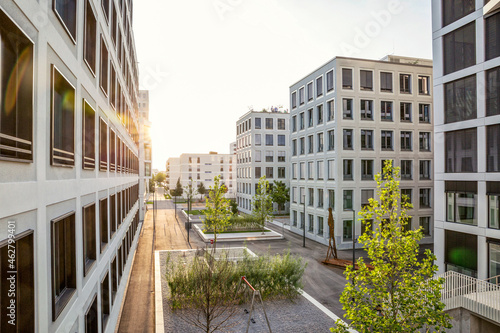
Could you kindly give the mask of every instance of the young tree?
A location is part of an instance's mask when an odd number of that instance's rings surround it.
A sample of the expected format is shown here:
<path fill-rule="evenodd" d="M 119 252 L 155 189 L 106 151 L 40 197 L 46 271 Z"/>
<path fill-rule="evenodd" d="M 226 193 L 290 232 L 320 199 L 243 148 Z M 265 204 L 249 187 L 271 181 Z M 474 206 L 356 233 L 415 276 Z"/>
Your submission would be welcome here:
<path fill-rule="evenodd" d="M 200 199 L 203 199 L 203 195 L 205 195 L 206 191 L 206 189 L 202 181 L 198 186 L 198 189 L 197 190 L 200 195 Z"/>
<path fill-rule="evenodd" d="M 230 202 L 231 207 L 231 211 L 233 215 L 237 215 L 238 213 L 238 205 L 235 199 L 231 199 Z"/>
<path fill-rule="evenodd" d="M 156 182 L 160 187 L 161 183 L 165 181 L 166 177 L 166 175 L 162 172 L 158 172 L 160 173 L 156 174 L 154 178 Z"/>
<path fill-rule="evenodd" d="M 180 181 L 180 178 L 178 178 L 178 180 L 176 184 L 176 188 L 172 191 L 172 195 L 175 196 L 182 196 L 183 192 L 183 188 Z"/>
<path fill-rule="evenodd" d="M 188 185 L 184 187 L 185 192 L 187 197 L 189 200 L 188 212 L 189 211 L 191 211 L 192 201 L 193 197 L 196 195 L 197 191 L 193 186 L 193 182 L 192 179 L 191 179 Z"/>
<path fill-rule="evenodd" d="M 286 184 L 281 181 L 276 181 L 271 192 L 271 197 L 273 201 L 274 202 L 278 204 L 278 212 L 280 215 L 281 211 L 281 206 L 282 208 L 287 201 L 288 203 L 290 199 L 289 192 L 289 188 L 286 187 Z"/>
<path fill-rule="evenodd" d="M 262 176 L 259 181 L 256 193 L 253 199 L 253 213 L 264 227 L 266 221 L 270 218 L 272 218 L 272 211 L 273 211 L 271 194 L 269 182 L 267 181 L 265 176 Z"/>
<path fill-rule="evenodd" d="M 359 270 L 355 271 L 352 266 L 348 266 L 345 274 L 348 281 L 340 299 L 346 312 L 345 317 L 350 320 L 350 327 L 360 332 L 426 332 L 435 331 L 444 332 L 446 328 L 451 328 L 449 315 L 443 313 L 444 305 L 440 300 L 443 279 L 433 279 L 438 267 L 434 265 L 435 256 L 427 249 L 423 260 L 418 261 L 419 247 L 418 243 L 423 237 L 421 229 L 406 231 L 405 227 L 408 222 L 407 210 L 411 208 L 411 204 L 401 199 L 399 184 L 399 168 L 393 168 L 391 161 L 387 161 L 382 174 L 376 175 L 378 201 L 373 197 L 360 214 L 363 218 L 365 232 L 360 236 L 359 241 L 367 252 L 373 270 L 369 269 L 362 258 L 358 259 Z M 338 319 L 336 327 L 332 328 L 331 332 L 347 332 L 347 326 Z M 373 221 L 376 230 L 369 228 Z"/>
<path fill-rule="evenodd" d="M 204 222 L 204 231 L 210 230 L 214 232 L 214 249 L 217 241 L 217 234 L 225 231 L 230 223 L 231 212 L 230 207 L 230 200 L 225 197 L 226 187 L 220 184 L 220 176 L 216 176 L 214 179 L 214 186 L 210 188 L 209 195 L 206 206 L 207 207 L 205 212 L 206 218 Z"/>

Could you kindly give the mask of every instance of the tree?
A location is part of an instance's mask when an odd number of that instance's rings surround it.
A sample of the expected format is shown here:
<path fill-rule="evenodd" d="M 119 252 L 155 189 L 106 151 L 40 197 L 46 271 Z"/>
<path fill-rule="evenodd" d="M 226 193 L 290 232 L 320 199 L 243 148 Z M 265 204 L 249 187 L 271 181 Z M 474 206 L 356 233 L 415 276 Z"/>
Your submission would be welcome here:
<path fill-rule="evenodd" d="M 235 199 L 232 199 L 231 201 L 230 199 L 231 211 L 233 215 L 237 215 L 238 213 L 238 205 Z"/>
<path fill-rule="evenodd" d="M 192 182 L 193 183 L 192 179 L 191 179 L 188 185 L 184 187 L 186 195 L 189 200 L 188 212 L 189 211 L 191 211 L 192 201 L 192 200 L 195 194 L 196 195 L 197 191 L 193 186 Z"/>
<path fill-rule="evenodd" d="M 198 188 L 197 190 L 200 195 L 201 195 L 200 199 L 203 199 L 203 195 L 205 195 L 206 191 L 206 189 L 203 183 L 204 182 L 200 182 L 199 186 L 198 184 Z"/>
<path fill-rule="evenodd" d="M 155 181 L 151 178 L 150 180 L 149 178 L 149 192 L 152 193 L 155 191 L 154 182 Z"/>
<path fill-rule="evenodd" d="M 271 192 L 269 189 L 270 185 L 265 176 L 262 176 L 259 181 L 256 193 L 253 199 L 253 213 L 257 218 L 263 226 L 268 219 L 272 217 L 272 213 L 273 209 L 272 204 L 272 199 L 270 194 Z"/>
<path fill-rule="evenodd" d="M 271 192 L 271 197 L 273 201 L 274 202 L 278 204 L 278 211 L 279 215 L 281 212 L 281 208 L 287 201 L 288 203 L 290 199 L 289 192 L 289 188 L 286 187 L 286 184 L 281 181 L 276 181 Z"/>
<path fill-rule="evenodd" d="M 216 246 L 217 238 L 217 234 L 225 231 L 230 223 L 231 212 L 230 209 L 230 200 L 225 198 L 226 186 L 220 184 L 220 176 L 216 176 L 214 179 L 214 186 L 210 188 L 209 195 L 206 206 L 207 207 L 205 212 L 206 218 L 204 222 L 204 231 L 210 230 L 214 232 L 214 247 Z"/>
<path fill-rule="evenodd" d="M 158 185 L 158 186 L 165 181 L 166 177 L 165 173 L 161 172 L 159 172 L 159 173 L 155 175 L 155 180 Z"/>
<path fill-rule="evenodd" d="M 183 193 L 183 188 L 180 182 L 180 178 L 179 177 L 176 186 L 177 187 L 173 190 L 171 190 L 172 197 L 173 196 L 181 196 Z"/>
<path fill-rule="evenodd" d="M 422 230 L 406 230 L 405 226 L 408 222 L 407 210 L 413 207 L 400 195 L 399 180 L 399 168 L 393 168 L 390 160 L 384 166 L 383 175 L 376 175 L 378 201 L 372 197 L 359 215 L 363 217 L 364 232 L 359 239 L 371 261 L 372 269 L 370 269 L 361 257 L 357 263 L 359 270 L 355 271 L 352 266 L 348 266 L 345 275 L 352 283 L 347 283 L 340 300 L 347 313 L 343 316 L 350 320 L 350 327 L 360 332 L 428 332 L 432 330 L 444 332 L 446 328 L 451 328 L 449 315 L 443 313 L 444 305 L 441 301 L 441 291 L 443 280 L 433 278 L 438 269 L 434 262 L 436 257 L 427 249 L 422 260 L 418 261 L 419 247 L 418 243 L 423 237 Z M 338 320 L 336 327 L 332 328 L 331 332 L 347 332 L 347 325 Z M 371 229 L 372 220 L 376 230 Z"/>

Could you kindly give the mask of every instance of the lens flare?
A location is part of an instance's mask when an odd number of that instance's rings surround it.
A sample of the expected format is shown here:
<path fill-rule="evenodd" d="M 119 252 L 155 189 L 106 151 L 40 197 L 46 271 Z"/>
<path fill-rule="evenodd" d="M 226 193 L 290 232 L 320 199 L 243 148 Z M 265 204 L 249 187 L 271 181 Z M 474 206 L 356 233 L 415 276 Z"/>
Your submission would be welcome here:
<path fill-rule="evenodd" d="M 21 84 L 26 72 L 29 67 L 30 62 L 31 58 L 31 47 L 26 47 L 21 53 L 10 75 L 7 85 L 5 93 L 5 111 L 8 116 L 14 109 L 16 105 Z"/>

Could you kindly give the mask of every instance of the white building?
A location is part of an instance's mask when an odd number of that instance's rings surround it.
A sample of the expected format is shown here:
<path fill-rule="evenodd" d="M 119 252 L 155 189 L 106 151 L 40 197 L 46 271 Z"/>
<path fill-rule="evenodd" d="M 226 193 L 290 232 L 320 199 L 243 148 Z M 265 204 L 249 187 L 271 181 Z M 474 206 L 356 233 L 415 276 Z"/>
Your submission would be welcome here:
<path fill-rule="evenodd" d="M 413 217 L 409 224 L 414 229 L 423 227 L 425 237 L 423 242 L 432 242 L 433 209 L 431 203 L 433 183 L 431 178 L 433 158 L 432 145 L 432 62 L 428 60 L 390 56 L 379 61 L 336 57 L 297 82 L 290 87 L 291 115 L 291 230 L 302 235 L 305 225 L 306 237 L 327 245 L 329 237 L 328 224 L 328 208 L 332 206 L 335 225 L 335 235 L 338 249 L 352 248 L 352 234 L 353 211 L 357 214 L 375 193 L 376 187 L 374 175 L 381 172 L 384 160 L 393 160 L 393 165 L 401 167 L 401 192 L 409 197 L 414 208 L 408 213 Z M 361 221 L 356 217 L 355 236 L 359 236 L 362 229 Z"/>
<path fill-rule="evenodd" d="M 149 182 L 152 178 L 152 174 L 151 170 L 152 166 L 152 142 L 150 133 L 152 124 L 149 120 L 149 91 L 140 89 L 138 99 L 139 121 L 139 159 L 144 162 L 139 165 L 139 171 L 140 181 L 139 186 L 140 204 L 140 214 L 139 218 L 142 222 L 144 219 L 146 209 L 146 205 L 150 195 L 149 188 Z"/>
<path fill-rule="evenodd" d="M 435 105 L 435 150 L 436 154 L 435 175 L 435 252 L 440 272 L 455 271 L 481 279 L 500 275 L 500 96 L 500 50 L 499 46 L 500 2 L 496 0 L 484 5 L 482 0 L 473 1 L 433 2 L 433 30 Z"/>
<path fill-rule="evenodd" d="M 230 142 L 229 153 L 234 155 L 235 154 L 237 153 L 237 142 L 232 142 L 231 144 Z"/>
<path fill-rule="evenodd" d="M 172 190 L 176 188 L 177 181 L 179 180 L 184 189 L 191 183 L 196 190 L 202 182 L 207 191 L 206 195 L 208 195 L 209 187 L 214 186 L 214 178 L 221 175 L 221 183 L 225 184 L 228 190 L 226 194 L 226 198 L 235 198 L 236 192 L 236 157 L 232 154 L 219 154 L 215 152 L 211 152 L 208 154 L 183 154 L 178 158 L 169 158 L 166 165 L 167 172 L 166 174 L 168 187 Z"/>
<path fill-rule="evenodd" d="M 236 124 L 237 128 L 237 198 L 238 208 L 241 212 L 248 213 L 252 213 L 252 198 L 255 195 L 259 180 L 264 175 L 271 185 L 276 181 L 283 181 L 289 188 L 289 164 L 290 160 L 289 135 L 290 137 L 289 124 L 290 114 L 282 110 L 277 110 L 272 112 L 262 111 L 250 111 L 239 118 Z"/>
<path fill-rule="evenodd" d="M 0 5 L 0 88 L 0 236 L 0 332 L 114 332 L 117 322 L 138 238 L 139 223 L 139 146 L 137 105 L 138 81 L 137 63 L 132 26 L 132 1 L 55 0 L 51 1 L 1 0 Z M 15 328 L 7 322 L 7 305 L 15 301 Z M 7 276 L 16 275 L 14 295 L 7 292 Z M 16 259 L 8 263 L 12 248 L 7 239 L 15 239 Z"/>

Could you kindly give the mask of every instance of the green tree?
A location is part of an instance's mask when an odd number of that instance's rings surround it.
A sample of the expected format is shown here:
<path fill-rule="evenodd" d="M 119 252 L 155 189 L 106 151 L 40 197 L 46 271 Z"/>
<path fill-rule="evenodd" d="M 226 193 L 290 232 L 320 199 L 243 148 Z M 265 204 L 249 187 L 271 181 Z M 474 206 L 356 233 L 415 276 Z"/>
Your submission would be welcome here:
<path fill-rule="evenodd" d="M 184 187 L 186 195 L 189 200 L 188 212 L 189 211 L 191 211 L 193 197 L 196 195 L 197 191 L 193 186 L 193 182 L 192 179 L 191 179 L 188 184 L 188 185 Z"/>
<path fill-rule="evenodd" d="M 156 174 L 154 178 L 156 182 L 158 185 L 158 186 L 165 181 L 166 177 L 165 173 L 161 172 L 158 172 L 160 173 Z"/>
<path fill-rule="evenodd" d="M 205 212 L 206 218 L 204 222 L 204 231 L 210 230 L 214 232 L 214 247 L 216 246 L 217 238 L 217 234 L 225 231 L 230 223 L 231 212 L 230 207 L 230 199 L 225 198 L 226 186 L 220 183 L 220 176 L 216 176 L 214 179 L 214 186 L 210 188 L 206 206 L 207 207 Z"/>
<path fill-rule="evenodd" d="M 271 197 L 273 201 L 274 202 L 278 204 L 278 213 L 281 213 L 281 209 L 283 206 L 283 210 L 286 202 L 289 202 L 290 198 L 289 193 L 289 188 L 287 188 L 285 183 L 281 181 L 276 181 L 271 192 Z"/>
<path fill-rule="evenodd" d="M 272 218 L 272 210 L 273 212 L 271 193 L 270 189 L 270 185 L 265 176 L 262 176 L 259 180 L 255 196 L 253 198 L 253 213 L 264 227 L 266 221 L 270 218 Z"/>
<path fill-rule="evenodd" d="M 199 198 L 202 199 L 203 199 L 203 195 L 205 195 L 206 191 L 206 189 L 203 183 L 204 182 L 200 182 L 199 186 L 198 184 L 198 188 L 197 190 L 201 197 Z"/>
<path fill-rule="evenodd" d="M 173 190 L 171 190 L 171 195 L 174 196 L 182 196 L 183 192 L 183 188 L 180 181 L 180 178 L 178 178 L 178 180 L 176 184 L 176 188 Z"/>
<path fill-rule="evenodd" d="M 149 192 L 152 193 L 155 191 L 154 181 L 151 177 L 151 179 L 149 179 Z"/>
<path fill-rule="evenodd" d="M 233 215 L 237 215 L 238 213 L 238 207 L 237 203 L 235 199 L 232 199 L 231 201 L 230 199 L 231 211 Z"/>
<path fill-rule="evenodd" d="M 373 269 L 369 269 L 362 257 L 357 262 L 359 270 L 355 271 L 352 266 L 348 266 L 345 273 L 347 280 L 352 282 L 346 284 L 340 300 L 346 313 L 344 317 L 350 321 L 350 327 L 360 332 L 428 332 L 433 331 L 444 332 L 446 328 L 451 328 L 449 316 L 443 312 L 444 306 L 441 300 L 442 279 L 433 279 L 438 267 L 434 265 L 435 256 L 429 250 L 425 251 L 424 259 L 418 261 L 419 243 L 423 236 L 422 230 L 405 230 L 408 220 L 407 210 L 412 208 L 410 203 L 401 198 L 399 183 L 400 168 L 393 168 L 390 160 L 384 165 L 383 176 L 376 174 L 378 200 L 371 198 L 360 214 L 363 218 L 365 232 L 360 236 L 359 241 L 367 252 Z M 347 325 L 339 319 L 331 332 L 347 332 Z M 376 230 L 371 229 L 372 220 Z"/>

